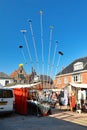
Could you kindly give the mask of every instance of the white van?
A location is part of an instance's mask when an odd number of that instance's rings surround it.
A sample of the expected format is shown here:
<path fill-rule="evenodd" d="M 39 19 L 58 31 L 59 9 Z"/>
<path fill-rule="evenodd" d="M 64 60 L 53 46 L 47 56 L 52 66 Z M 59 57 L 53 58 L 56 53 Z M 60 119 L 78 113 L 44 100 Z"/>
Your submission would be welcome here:
<path fill-rule="evenodd" d="M 0 113 L 1 113 L 5 112 L 3 113 L 8 112 L 13 112 L 14 110 L 14 97 L 13 90 L 4 88 L 0 88 Z"/>

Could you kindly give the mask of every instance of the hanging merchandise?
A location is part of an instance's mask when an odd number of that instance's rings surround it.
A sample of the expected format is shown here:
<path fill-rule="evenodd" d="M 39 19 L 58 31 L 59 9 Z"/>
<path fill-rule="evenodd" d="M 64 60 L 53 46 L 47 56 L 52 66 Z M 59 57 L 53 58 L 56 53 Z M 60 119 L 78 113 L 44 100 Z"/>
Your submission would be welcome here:
<path fill-rule="evenodd" d="M 64 105 L 68 105 L 68 94 L 67 90 L 64 90 Z"/>
<path fill-rule="evenodd" d="M 65 91 L 61 90 L 60 95 L 60 101 L 63 106 L 64 104 L 64 92 Z"/>
<path fill-rule="evenodd" d="M 60 96 L 64 98 L 64 91 L 62 90 L 61 89 Z"/>
<path fill-rule="evenodd" d="M 82 89 L 78 90 L 78 100 L 81 100 L 81 90 Z"/>
<path fill-rule="evenodd" d="M 75 107 L 75 97 L 74 93 L 72 93 L 70 99 L 70 106 L 71 112 Z"/>
<path fill-rule="evenodd" d="M 79 104 L 80 109 L 81 107 L 81 89 L 79 89 L 77 95 L 77 100 L 78 98 L 77 103 L 77 107 Z"/>
<path fill-rule="evenodd" d="M 86 100 L 86 90 L 82 90 L 81 93 L 81 99 Z"/>

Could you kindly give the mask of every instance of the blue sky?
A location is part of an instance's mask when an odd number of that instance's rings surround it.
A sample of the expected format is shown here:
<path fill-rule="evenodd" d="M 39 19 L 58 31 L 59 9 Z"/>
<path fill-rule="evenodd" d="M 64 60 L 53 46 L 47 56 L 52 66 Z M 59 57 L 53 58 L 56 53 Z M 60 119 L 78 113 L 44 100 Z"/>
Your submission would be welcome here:
<path fill-rule="evenodd" d="M 22 63 L 24 64 L 24 68 L 26 72 L 26 73 L 30 73 L 31 71 L 32 64 L 31 64 L 27 48 L 24 39 L 23 34 L 19 31 L 25 29 L 27 30 L 26 35 L 31 56 L 32 57 L 33 65 L 35 69 L 38 74 L 40 73 L 48 74 L 54 78 L 55 73 L 59 72 L 62 68 L 63 67 L 65 67 L 75 60 L 75 59 L 87 56 L 87 0 L 0 0 L 0 72 L 4 72 L 10 75 L 13 71 L 17 69 L 19 64 Z M 35 52 L 33 44 L 32 37 L 30 29 L 28 20 L 32 20 L 32 25 L 34 36 L 35 43 L 38 57 L 39 66 L 39 70 L 36 68 L 38 68 L 38 64 L 36 62 Z M 42 56 L 42 52 L 41 33 L 40 29 L 41 19 L 40 10 L 44 11 L 43 12 L 42 17 L 43 37 L 42 41 L 43 39 L 44 65 L 44 70 L 43 72 Z M 49 51 L 50 35 L 50 26 L 54 26 L 53 31 L 52 29 L 50 56 L 50 61 L 49 70 L 48 67 L 48 55 Z M 58 41 L 58 47 L 57 47 L 54 61 L 54 65 L 52 68 L 52 64 L 56 41 Z M 62 51 L 65 55 L 59 57 L 58 51 Z M 58 60 L 59 60 L 58 67 L 57 71 L 56 69 Z M 22 50 L 18 47 L 21 45 L 23 46 Z M 25 57 L 27 64 L 25 64 L 25 62 L 24 57 Z M 23 51 L 24 55 L 22 54 L 21 51 Z M 51 70 L 51 75 L 50 73 Z"/>

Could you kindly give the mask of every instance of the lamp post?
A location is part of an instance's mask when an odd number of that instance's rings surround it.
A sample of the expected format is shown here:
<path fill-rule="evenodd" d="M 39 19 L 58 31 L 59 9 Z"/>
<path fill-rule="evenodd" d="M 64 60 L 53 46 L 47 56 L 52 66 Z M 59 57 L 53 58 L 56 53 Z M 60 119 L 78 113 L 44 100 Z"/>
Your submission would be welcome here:
<path fill-rule="evenodd" d="M 32 38 L 34 49 L 36 59 L 37 69 L 38 74 L 40 75 L 40 69 L 39 64 L 37 51 L 35 38 L 34 35 L 34 33 L 32 25 L 32 20 L 29 20 L 29 23 L 30 27 L 29 25 L 30 29 Z"/>
<path fill-rule="evenodd" d="M 55 57 L 58 44 L 58 41 L 56 41 L 56 45 L 55 46 L 53 58 L 52 63 L 52 67 L 50 69 L 50 80 L 49 85 L 50 85 L 52 73 L 53 72 L 54 64 Z"/>
<path fill-rule="evenodd" d="M 62 51 L 60 51 L 58 52 L 59 56 L 56 68 L 55 74 L 54 77 L 56 74 L 57 70 L 59 66 L 61 56 L 63 56 L 64 55 Z"/>
<path fill-rule="evenodd" d="M 63 52 L 59 51 L 58 53 L 63 56 Z"/>
<path fill-rule="evenodd" d="M 23 50 L 22 51 L 23 46 L 21 44 L 19 47 L 21 50 L 22 55 L 24 59 L 25 64 L 27 64 L 27 63 Z"/>
<path fill-rule="evenodd" d="M 32 57 L 30 51 L 29 44 L 28 46 L 28 41 L 26 35 L 27 30 L 21 30 L 21 33 L 23 33 L 24 38 L 27 49 L 30 60 L 31 66 L 34 68 Z"/>

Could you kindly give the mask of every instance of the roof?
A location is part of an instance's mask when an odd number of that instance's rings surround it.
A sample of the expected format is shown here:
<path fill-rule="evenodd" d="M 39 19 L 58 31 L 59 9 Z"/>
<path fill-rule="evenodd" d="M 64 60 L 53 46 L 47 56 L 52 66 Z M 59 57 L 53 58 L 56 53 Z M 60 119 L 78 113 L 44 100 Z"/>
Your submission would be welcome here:
<path fill-rule="evenodd" d="M 10 77 L 13 78 L 18 74 L 18 70 L 16 70 L 10 74 Z"/>
<path fill-rule="evenodd" d="M 48 82 L 52 82 L 53 84 L 53 81 L 51 77 L 46 75 L 40 75 L 40 80 L 41 82 L 45 81 Z"/>
<path fill-rule="evenodd" d="M 11 79 L 10 76 L 9 76 L 5 73 L 4 72 L 0 72 L 0 79 Z"/>
<path fill-rule="evenodd" d="M 85 57 L 77 59 L 70 64 L 66 67 L 60 72 L 55 76 L 62 74 L 66 74 L 70 73 L 77 72 L 84 70 L 87 70 L 87 57 Z M 83 69 L 78 70 L 74 71 L 73 70 L 73 65 L 78 62 L 83 62 L 83 67 L 84 65 Z"/>

